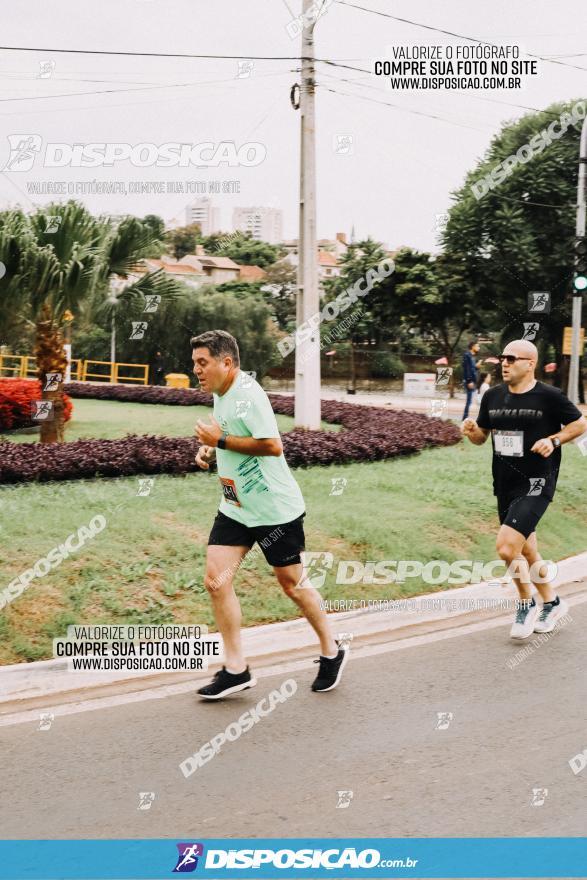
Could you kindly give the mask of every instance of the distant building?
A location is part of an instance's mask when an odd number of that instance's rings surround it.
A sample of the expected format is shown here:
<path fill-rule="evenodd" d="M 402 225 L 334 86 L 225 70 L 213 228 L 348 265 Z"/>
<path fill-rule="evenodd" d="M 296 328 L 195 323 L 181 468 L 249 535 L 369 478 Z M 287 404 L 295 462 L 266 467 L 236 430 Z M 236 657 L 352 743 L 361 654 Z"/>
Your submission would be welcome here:
<path fill-rule="evenodd" d="M 165 273 L 175 280 L 183 282 L 189 286 L 195 288 L 209 282 L 207 274 L 198 262 L 186 264 L 183 261 L 179 262 L 169 257 L 164 257 L 161 259 L 146 259 L 143 261 L 148 271 L 152 273 L 162 268 Z"/>
<path fill-rule="evenodd" d="M 346 254 L 349 246 L 347 240 L 346 233 L 337 231 L 335 240 L 330 240 L 324 239 L 318 240 L 318 247 L 320 251 L 326 251 L 334 254 L 337 262 Z"/>
<path fill-rule="evenodd" d="M 220 215 L 219 208 L 213 206 L 210 198 L 204 197 L 196 199 L 186 207 L 185 216 L 185 222 L 187 226 L 196 223 L 200 225 L 201 233 L 205 237 L 219 231 Z"/>
<path fill-rule="evenodd" d="M 276 244 L 280 242 L 282 237 L 283 213 L 281 209 L 266 207 L 236 207 L 233 211 L 233 226 L 235 230 L 251 234 L 253 239 L 267 242 L 271 244 Z"/>
<path fill-rule="evenodd" d="M 338 277 L 341 271 L 334 254 L 326 251 L 318 251 L 318 273 L 320 280 L 327 278 Z"/>
<path fill-rule="evenodd" d="M 220 256 L 209 256 L 204 254 L 202 245 L 197 245 L 195 255 L 186 255 L 180 260 L 180 264 L 184 264 L 190 266 L 200 266 L 206 277 L 207 283 L 218 284 L 239 280 L 241 267 L 228 257 Z"/>
<path fill-rule="evenodd" d="M 257 266 L 240 265 L 240 276 L 238 280 L 248 282 L 255 282 L 264 280 L 268 274 L 264 270 Z"/>

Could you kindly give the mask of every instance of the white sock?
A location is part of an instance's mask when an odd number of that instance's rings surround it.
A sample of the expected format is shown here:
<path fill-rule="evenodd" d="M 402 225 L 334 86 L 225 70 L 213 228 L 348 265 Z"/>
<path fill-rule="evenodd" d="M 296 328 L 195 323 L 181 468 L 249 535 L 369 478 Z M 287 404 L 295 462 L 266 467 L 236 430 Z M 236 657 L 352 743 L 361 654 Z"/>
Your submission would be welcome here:
<path fill-rule="evenodd" d="M 226 671 L 233 675 L 238 675 L 243 674 L 246 670 L 246 666 L 244 669 L 237 671 L 226 666 Z"/>
<path fill-rule="evenodd" d="M 338 655 L 338 650 L 335 654 L 331 655 L 321 655 L 323 656 L 327 659 L 335 659 Z"/>

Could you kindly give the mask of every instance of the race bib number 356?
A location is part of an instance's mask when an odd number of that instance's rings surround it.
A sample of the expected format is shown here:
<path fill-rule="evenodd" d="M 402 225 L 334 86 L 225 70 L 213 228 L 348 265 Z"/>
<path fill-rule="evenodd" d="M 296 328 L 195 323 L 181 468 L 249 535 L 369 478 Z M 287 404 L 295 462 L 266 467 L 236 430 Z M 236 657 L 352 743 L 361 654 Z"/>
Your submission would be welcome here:
<path fill-rule="evenodd" d="M 494 430 L 493 435 L 495 452 L 501 455 L 506 456 L 523 457 L 523 431 L 508 431 Z"/>

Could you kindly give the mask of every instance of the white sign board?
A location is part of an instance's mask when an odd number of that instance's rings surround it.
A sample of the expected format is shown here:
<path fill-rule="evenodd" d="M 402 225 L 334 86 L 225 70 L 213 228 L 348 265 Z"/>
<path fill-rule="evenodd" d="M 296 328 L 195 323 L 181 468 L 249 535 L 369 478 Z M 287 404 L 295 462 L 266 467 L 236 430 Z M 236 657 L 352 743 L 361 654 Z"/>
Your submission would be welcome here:
<path fill-rule="evenodd" d="M 412 373 L 406 372 L 404 375 L 404 386 L 403 390 L 405 395 L 419 397 L 433 397 L 435 393 L 436 373 Z"/>

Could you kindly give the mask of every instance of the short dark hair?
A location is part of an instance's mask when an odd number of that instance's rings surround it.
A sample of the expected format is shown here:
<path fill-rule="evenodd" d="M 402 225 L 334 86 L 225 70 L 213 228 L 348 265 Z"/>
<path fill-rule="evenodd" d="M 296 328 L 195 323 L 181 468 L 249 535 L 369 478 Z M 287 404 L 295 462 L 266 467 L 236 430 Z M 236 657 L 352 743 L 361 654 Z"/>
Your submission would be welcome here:
<path fill-rule="evenodd" d="M 240 358 L 238 344 L 235 338 L 227 332 L 222 330 L 208 330 L 190 339 L 192 351 L 199 347 L 208 348 L 211 356 L 217 359 L 228 356 L 231 357 L 235 366 L 240 366 Z"/>
<path fill-rule="evenodd" d="M 469 350 L 475 345 L 479 344 L 478 341 L 479 340 L 471 340 L 468 344 L 468 348 Z"/>

